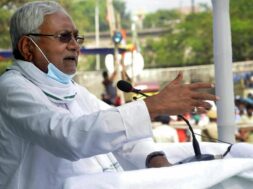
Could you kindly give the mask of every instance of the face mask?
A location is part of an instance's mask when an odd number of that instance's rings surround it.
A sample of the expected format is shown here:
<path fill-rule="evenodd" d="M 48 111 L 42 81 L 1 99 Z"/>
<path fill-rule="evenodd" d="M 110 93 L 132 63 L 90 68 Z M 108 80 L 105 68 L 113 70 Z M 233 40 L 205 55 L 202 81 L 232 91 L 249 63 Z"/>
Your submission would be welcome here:
<path fill-rule="evenodd" d="M 66 74 L 61 71 L 53 64 L 49 62 L 48 67 L 48 71 L 47 75 L 52 78 L 64 84 L 68 84 L 71 81 L 75 74 L 70 75 Z"/>
<path fill-rule="evenodd" d="M 54 64 L 50 62 L 46 56 L 40 48 L 34 41 L 32 38 L 28 37 L 34 44 L 39 50 L 42 54 L 48 63 L 48 71 L 47 76 L 48 76 L 53 79 L 61 83 L 66 84 L 70 83 L 75 74 L 70 74 L 72 75 L 66 74 L 57 68 Z"/>

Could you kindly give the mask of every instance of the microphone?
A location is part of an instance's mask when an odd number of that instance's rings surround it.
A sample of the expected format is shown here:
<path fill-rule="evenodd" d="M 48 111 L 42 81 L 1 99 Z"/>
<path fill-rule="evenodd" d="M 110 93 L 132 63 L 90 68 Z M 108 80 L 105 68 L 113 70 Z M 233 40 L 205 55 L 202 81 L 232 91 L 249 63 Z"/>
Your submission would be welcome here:
<path fill-rule="evenodd" d="M 174 164 L 181 164 L 193 162 L 200 161 L 214 160 L 215 158 L 215 156 L 210 154 L 201 154 L 199 143 L 197 140 L 193 130 L 192 127 L 189 122 L 184 116 L 180 115 L 178 115 L 178 117 L 184 120 L 188 126 L 192 136 L 192 141 L 194 152 L 195 155 L 191 157 L 185 159 Z M 121 80 L 117 82 L 117 87 L 122 91 L 128 93 L 128 92 L 132 92 L 138 94 L 140 94 L 146 97 L 150 97 L 149 96 L 141 92 L 141 90 L 135 89 L 131 84 L 126 81 L 122 80 Z"/>
<path fill-rule="evenodd" d="M 141 94 L 142 96 L 149 97 L 149 96 L 144 93 L 141 92 L 141 90 L 133 88 L 133 86 L 128 82 L 123 80 L 119 80 L 117 83 L 118 90 L 119 89 L 122 91 L 127 93 L 132 92 L 137 94 Z"/>

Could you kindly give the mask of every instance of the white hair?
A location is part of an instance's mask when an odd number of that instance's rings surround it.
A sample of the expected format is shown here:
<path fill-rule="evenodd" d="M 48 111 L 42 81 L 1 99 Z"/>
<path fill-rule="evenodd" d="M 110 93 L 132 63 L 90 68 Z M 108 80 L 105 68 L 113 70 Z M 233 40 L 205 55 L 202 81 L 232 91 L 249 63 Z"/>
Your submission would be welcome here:
<path fill-rule="evenodd" d="M 33 2 L 30 2 L 25 4 L 16 11 L 13 15 L 10 22 L 10 35 L 12 44 L 13 54 L 15 58 L 22 58 L 22 57 L 17 47 L 19 39 L 24 35 L 28 34 L 29 33 L 35 33 L 39 32 L 39 28 L 43 22 L 44 20 L 45 15 L 52 14 L 61 11 L 68 15 L 67 13 L 62 6 L 57 3 L 53 1 L 37 1 Z"/>

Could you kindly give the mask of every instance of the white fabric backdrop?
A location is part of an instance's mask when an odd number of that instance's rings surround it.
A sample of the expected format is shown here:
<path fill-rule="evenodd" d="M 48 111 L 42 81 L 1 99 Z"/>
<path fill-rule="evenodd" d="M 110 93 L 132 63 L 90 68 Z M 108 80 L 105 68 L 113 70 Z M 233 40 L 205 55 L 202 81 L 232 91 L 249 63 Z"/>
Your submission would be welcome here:
<path fill-rule="evenodd" d="M 65 184 L 64 189 L 112 189 L 158 189 L 167 189 L 165 188 L 174 189 L 200 189 L 204 188 L 221 189 L 225 188 L 247 189 L 252 187 L 253 183 L 253 145 L 239 143 L 241 144 L 236 144 L 232 147 L 231 151 L 225 159 L 197 162 L 173 166 L 166 168 L 160 168 L 148 169 L 133 171 L 129 171 L 118 173 L 106 173 L 73 177 L 68 179 Z M 193 152 L 191 143 L 176 143 L 174 144 L 158 144 L 165 151 L 168 158 L 172 163 L 176 162 L 193 155 Z M 215 155 L 222 154 L 226 151 L 228 145 L 224 144 L 210 143 L 201 143 L 202 153 L 206 153 Z"/>

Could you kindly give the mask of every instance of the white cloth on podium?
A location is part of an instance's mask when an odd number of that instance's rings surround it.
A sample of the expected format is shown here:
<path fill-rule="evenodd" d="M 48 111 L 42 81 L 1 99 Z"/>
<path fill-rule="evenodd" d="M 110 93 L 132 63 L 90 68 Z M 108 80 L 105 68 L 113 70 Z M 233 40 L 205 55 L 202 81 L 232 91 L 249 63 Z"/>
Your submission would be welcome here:
<path fill-rule="evenodd" d="M 204 188 L 221 189 L 226 188 L 247 189 L 252 187 L 253 181 L 253 145 L 249 144 L 239 143 L 234 145 L 233 146 L 229 154 L 223 159 L 190 163 L 172 166 L 165 168 L 161 168 L 145 169 L 132 171 L 128 171 L 116 173 L 106 173 L 89 175 L 74 177 L 67 179 L 64 186 L 64 189 L 84 189 L 88 188 L 105 189 L 140 189 L 144 188 L 147 189 L 151 188 L 162 189 L 166 188 L 173 189 L 183 189 L 187 188 L 200 189 Z M 173 163 L 175 163 L 194 154 L 191 143 L 176 143 L 174 144 L 158 144 L 159 147 L 163 148 L 169 160 Z M 209 143 L 201 143 L 200 146 L 203 154 L 209 154 L 218 155 L 224 153 L 229 145 L 225 144 Z"/>

